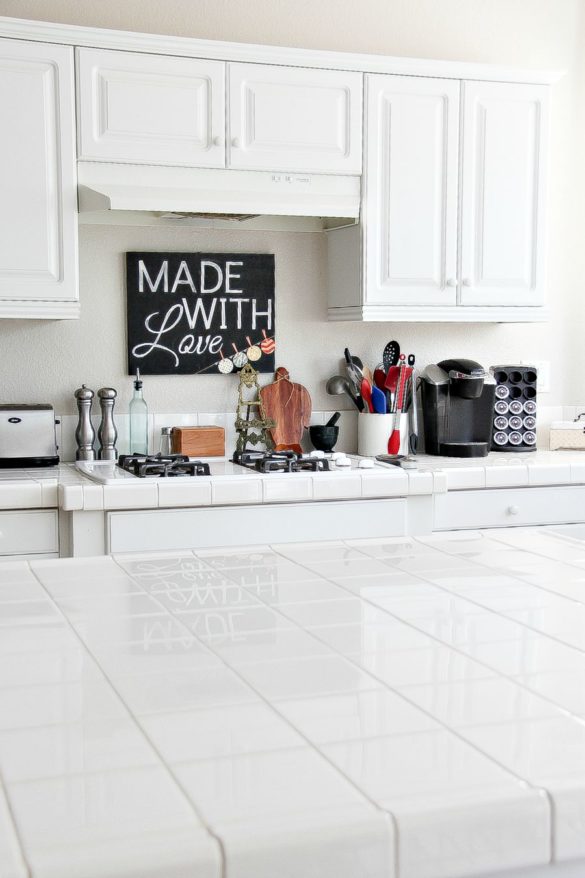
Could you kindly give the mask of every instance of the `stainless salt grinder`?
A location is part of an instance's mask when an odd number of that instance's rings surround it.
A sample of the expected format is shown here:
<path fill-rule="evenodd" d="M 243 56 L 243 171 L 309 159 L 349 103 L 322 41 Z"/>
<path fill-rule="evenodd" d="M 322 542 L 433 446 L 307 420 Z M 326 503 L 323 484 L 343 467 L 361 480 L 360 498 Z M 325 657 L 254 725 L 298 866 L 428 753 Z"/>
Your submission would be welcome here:
<path fill-rule="evenodd" d="M 113 411 L 117 394 L 116 390 L 112 388 L 101 388 L 97 393 L 102 411 L 101 422 L 98 431 L 98 438 L 101 446 L 98 453 L 99 460 L 117 460 L 117 454 L 115 446 L 117 435 L 117 430 L 114 423 L 113 415 Z"/>
<path fill-rule="evenodd" d="M 95 460 L 95 452 L 93 447 L 95 439 L 95 431 L 91 422 L 91 410 L 94 391 L 88 388 L 83 384 L 81 388 L 77 389 L 74 394 L 76 399 L 79 416 L 78 425 L 75 434 L 77 445 L 76 456 L 76 460 L 87 461 L 91 461 Z"/>

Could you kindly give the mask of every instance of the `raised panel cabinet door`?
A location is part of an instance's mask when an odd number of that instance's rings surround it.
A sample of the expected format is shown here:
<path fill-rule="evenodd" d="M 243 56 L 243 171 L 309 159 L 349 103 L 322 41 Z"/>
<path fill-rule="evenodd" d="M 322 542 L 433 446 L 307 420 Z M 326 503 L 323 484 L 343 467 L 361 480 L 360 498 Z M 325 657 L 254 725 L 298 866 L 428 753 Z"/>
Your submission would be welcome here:
<path fill-rule="evenodd" d="M 362 132 L 362 74 L 353 72 L 231 63 L 229 67 L 229 113 L 228 164 L 229 168 L 343 174 L 361 174 Z"/>
<path fill-rule="evenodd" d="M 82 48 L 77 50 L 80 158 L 89 160 L 221 168 L 225 166 L 225 62 Z"/>
<path fill-rule="evenodd" d="M 456 304 L 458 157 L 459 114 L 459 81 L 432 78 L 386 75 L 369 75 L 367 79 L 367 116 L 364 219 L 365 223 L 366 257 L 365 300 L 367 304 L 384 304 L 443 306 Z"/>
<path fill-rule="evenodd" d="M 73 303 L 78 299 L 77 265 L 77 204 L 74 123 L 74 80 L 73 49 L 64 46 L 0 39 L 0 269 L 0 316 L 18 316 L 10 311 L 21 302 L 27 303 L 19 316 L 25 316 L 31 300 L 48 304 L 45 312 L 33 315 L 51 317 L 50 305 L 56 302 Z"/>
<path fill-rule="evenodd" d="M 461 256 L 461 305 L 542 305 L 544 300 L 545 212 L 545 185 L 549 87 L 527 84 L 464 82 Z"/>

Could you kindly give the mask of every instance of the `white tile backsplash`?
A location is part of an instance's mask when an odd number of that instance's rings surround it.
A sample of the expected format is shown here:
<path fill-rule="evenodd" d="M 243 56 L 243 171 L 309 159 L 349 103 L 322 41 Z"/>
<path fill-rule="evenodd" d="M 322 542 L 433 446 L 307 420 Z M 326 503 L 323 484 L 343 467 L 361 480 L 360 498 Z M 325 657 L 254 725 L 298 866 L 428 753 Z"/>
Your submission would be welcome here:
<path fill-rule="evenodd" d="M 158 452 L 160 443 L 160 431 L 163 426 L 223 426 L 226 432 L 226 454 L 229 458 L 233 452 L 237 439 L 235 428 L 236 412 L 153 413 L 149 415 L 149 447 L 153 453 Z M 570 420 L 581 412 L 585 412 L 585 403 L 573 406 L 538 406 L 538 448 L 549 449 L 549 435 L 550 425 L 553 420 Z M 57 426 L 57 438 L 61 460 L 66 462 L 75 460 L 76 443 L 75 435 L 78 419 L 76 415 L 57 415 L 62 424 Z M 338 422 L 339 429 L 339 437 L 335 450 L 350 453 L 357 453 L 357 411 L 343 411 Z M 117 449 L 119 453 L 128 453 L 129 422 L 127 414 L 114 412 L 114 418 L 118 432 Z M 311 424 L 324 424 L 332 416 L 333 411 L 313 411 L 311 417 Z M 100 416 L 95 411 L 92 421 L 96 434 L 95 446 L 97 458 L 99 443 L 97 438 Z M 303 436 L 302 445 L 306 451 L 311 451 L 312 447 L 307 430 Z"/>
<path fill-rule="evenodd" d="M 149 447 L 152 453 L 158 453 L 160 446 L 161 428 L 177 426 L 222 426 L 225 430 L 226 454 L 229 458 L 233 453 L 237 439 L 235 428 L 236 412 L 158 413 L 149 414 Z M 57 416 L 61 422 L 57 427 L 58 435 L 59 453 L 62 461 L 66 462 L 75 461 L 76 446 L 75 433 L 78 422 L 77 415 Z M 357 413 L 349 412 L 342 412 L 338 425 L 340 429 L 336 450 L 355 453 L 357 449 Z M 118 435 L 116 446 L 119 454 L 129 453 L 129 418 L 127 414 L 113 413 Z M 325 423 L 334 413 L 314 411 L 311 416 L 311 424 L 319 425 Z M 92 421 L 96 434 L 94 446 L 97 459 L 99 447 L 99 441 L 97 436 L 100 420 L 99 414 L 94 413 Z M 307 430 L 303 437 L 302 446 L 307 451 L 313 450 Z"/>

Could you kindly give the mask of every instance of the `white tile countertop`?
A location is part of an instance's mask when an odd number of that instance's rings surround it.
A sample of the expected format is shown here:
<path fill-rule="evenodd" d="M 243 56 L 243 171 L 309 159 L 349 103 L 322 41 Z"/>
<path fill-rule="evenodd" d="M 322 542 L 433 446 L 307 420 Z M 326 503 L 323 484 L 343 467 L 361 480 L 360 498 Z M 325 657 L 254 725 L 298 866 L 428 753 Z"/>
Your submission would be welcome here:
<path fill-rule="evenodd" d="M 86 510 L 217 506 L 344 499 L 357 499 L 403 497 L 411 494 L 428 495 L 446 491 L 446 478 L 441 470 L 434 472 L 428 469 L 405 470 L 391 465 L 377 464 L 371 469 L 358 469 L 359 457 L 350 454 L 351 467 L 339 468 L 332 462 L 329 472 L 263 473 L 237 465 L 226 459 L 210 459 L 211 475 L 180 479 L 126 479 L 120 484 L 101 485 L 91 481 L 72 467 L 67 480 L 59 488 L 59 506 L 66 511 Z"/>
<path fill-rule="evenodd" d="M 0 470 L 0 509 L 59 507 L 66 511 L 141 508 L 193 507 L 219 505 L 309 501 L 313 500 L 375 498 L 430 494 L 469 489 L 585 484 L 585 453 L 577 451 L 539 451 L 531 453 L 491 453 L 486 458 L 460 459 L 419 455 L 417 470 L 406 470 L 388 465 L 369 470 L 351 469 L 347 472 L 267 475 L 236 467 L 228 461 L 214 463 L 215 469 L 221 468 L 219 475 L 181 480 L 137 480 L 133 485 L 100 485 L 87 479 L 76 470 L 74 464 L 61 464 L 53 469 Z"/>
<path fill-rule="evenodd" d="M 532 452 L 492 452 L 485 458 L 453 458 L 425 455 L 418 455 L 419 467 L 422 471 L 441 472 L 445 474 L 447 482 L 447 490 L 459 490 L 483 488 L 518 487 L 553 485 L 585 484 L 585 454 L 580 451 L 558 451 L 539 450 Z"/>
<path fill-rule="evenodd" d="M 0 876 L 14 878 L 349 878 L 467 878 L 478 875 L 536 878 L 585 875 L 585 525 L 339 542 L 278 545 L 77 559 L 6 563 L 0 573 Z"/>
<path fill-rule="evenodd" d="M 23 508 L 44 508 L 57 507 L 59 503 L 59 484 L 69 478 L 71 467 L 64 465 L 54 467 L 23 469 L 0 469 L 0 509 Z"/>

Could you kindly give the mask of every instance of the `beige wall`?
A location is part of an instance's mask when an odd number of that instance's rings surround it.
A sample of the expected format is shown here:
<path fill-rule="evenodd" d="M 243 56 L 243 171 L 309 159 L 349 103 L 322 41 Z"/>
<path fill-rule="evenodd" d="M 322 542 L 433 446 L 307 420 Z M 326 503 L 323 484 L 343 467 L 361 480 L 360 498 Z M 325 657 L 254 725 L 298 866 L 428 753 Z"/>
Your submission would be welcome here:
<path fill-rule="evenodd" d="M 453 355 L 472 356 L 486 365 L 520 359 L 549 359 L 552 367 L 552 392 L 542 403 L 580 403 L 585 397 L 580 378 L 585 373 L 584 310 L 581 302 L 585 264 L 584 228 L 585 62 L 585 2 L 577 0 L 205 0 L 0 0 L 0 15 L 149 32 L 326 49 L 474 61 L 567 70 L 567 76 L 554 88 L 552 117 L 549 246 L 549 298 L 553 313 L 549 325 L 472 325 L 327 324 L 324 285 L 324 239 L 319 233 L 177 231 L 157 228 L 86 226 L 80 232 L 81 318 L 80 322 L 0 321 L 0 400 L 8 402 L 53 401 L 58 411 L 74 411 L 72 392 L 82 381 L 95 388 L 109 383 L 120 390 L 120 409 L 124 411 L 131 385 L 125 371 L 123 252 L 130 249 L 242 250 L 275 252 L 277 269 L 277 320 L 278 362 L 288 366 L 293 378 L 308 385 L 316 408 L 334 408 L 324 389 L 324 378 L 336 371 L 345 343 L 374 365 L 387 339 L 397 336 L 405 350 L 416 352 L 419 365 Z M 152 411 L 233 410 L 235 378 L 148 377 L 145 390 Z"/>

